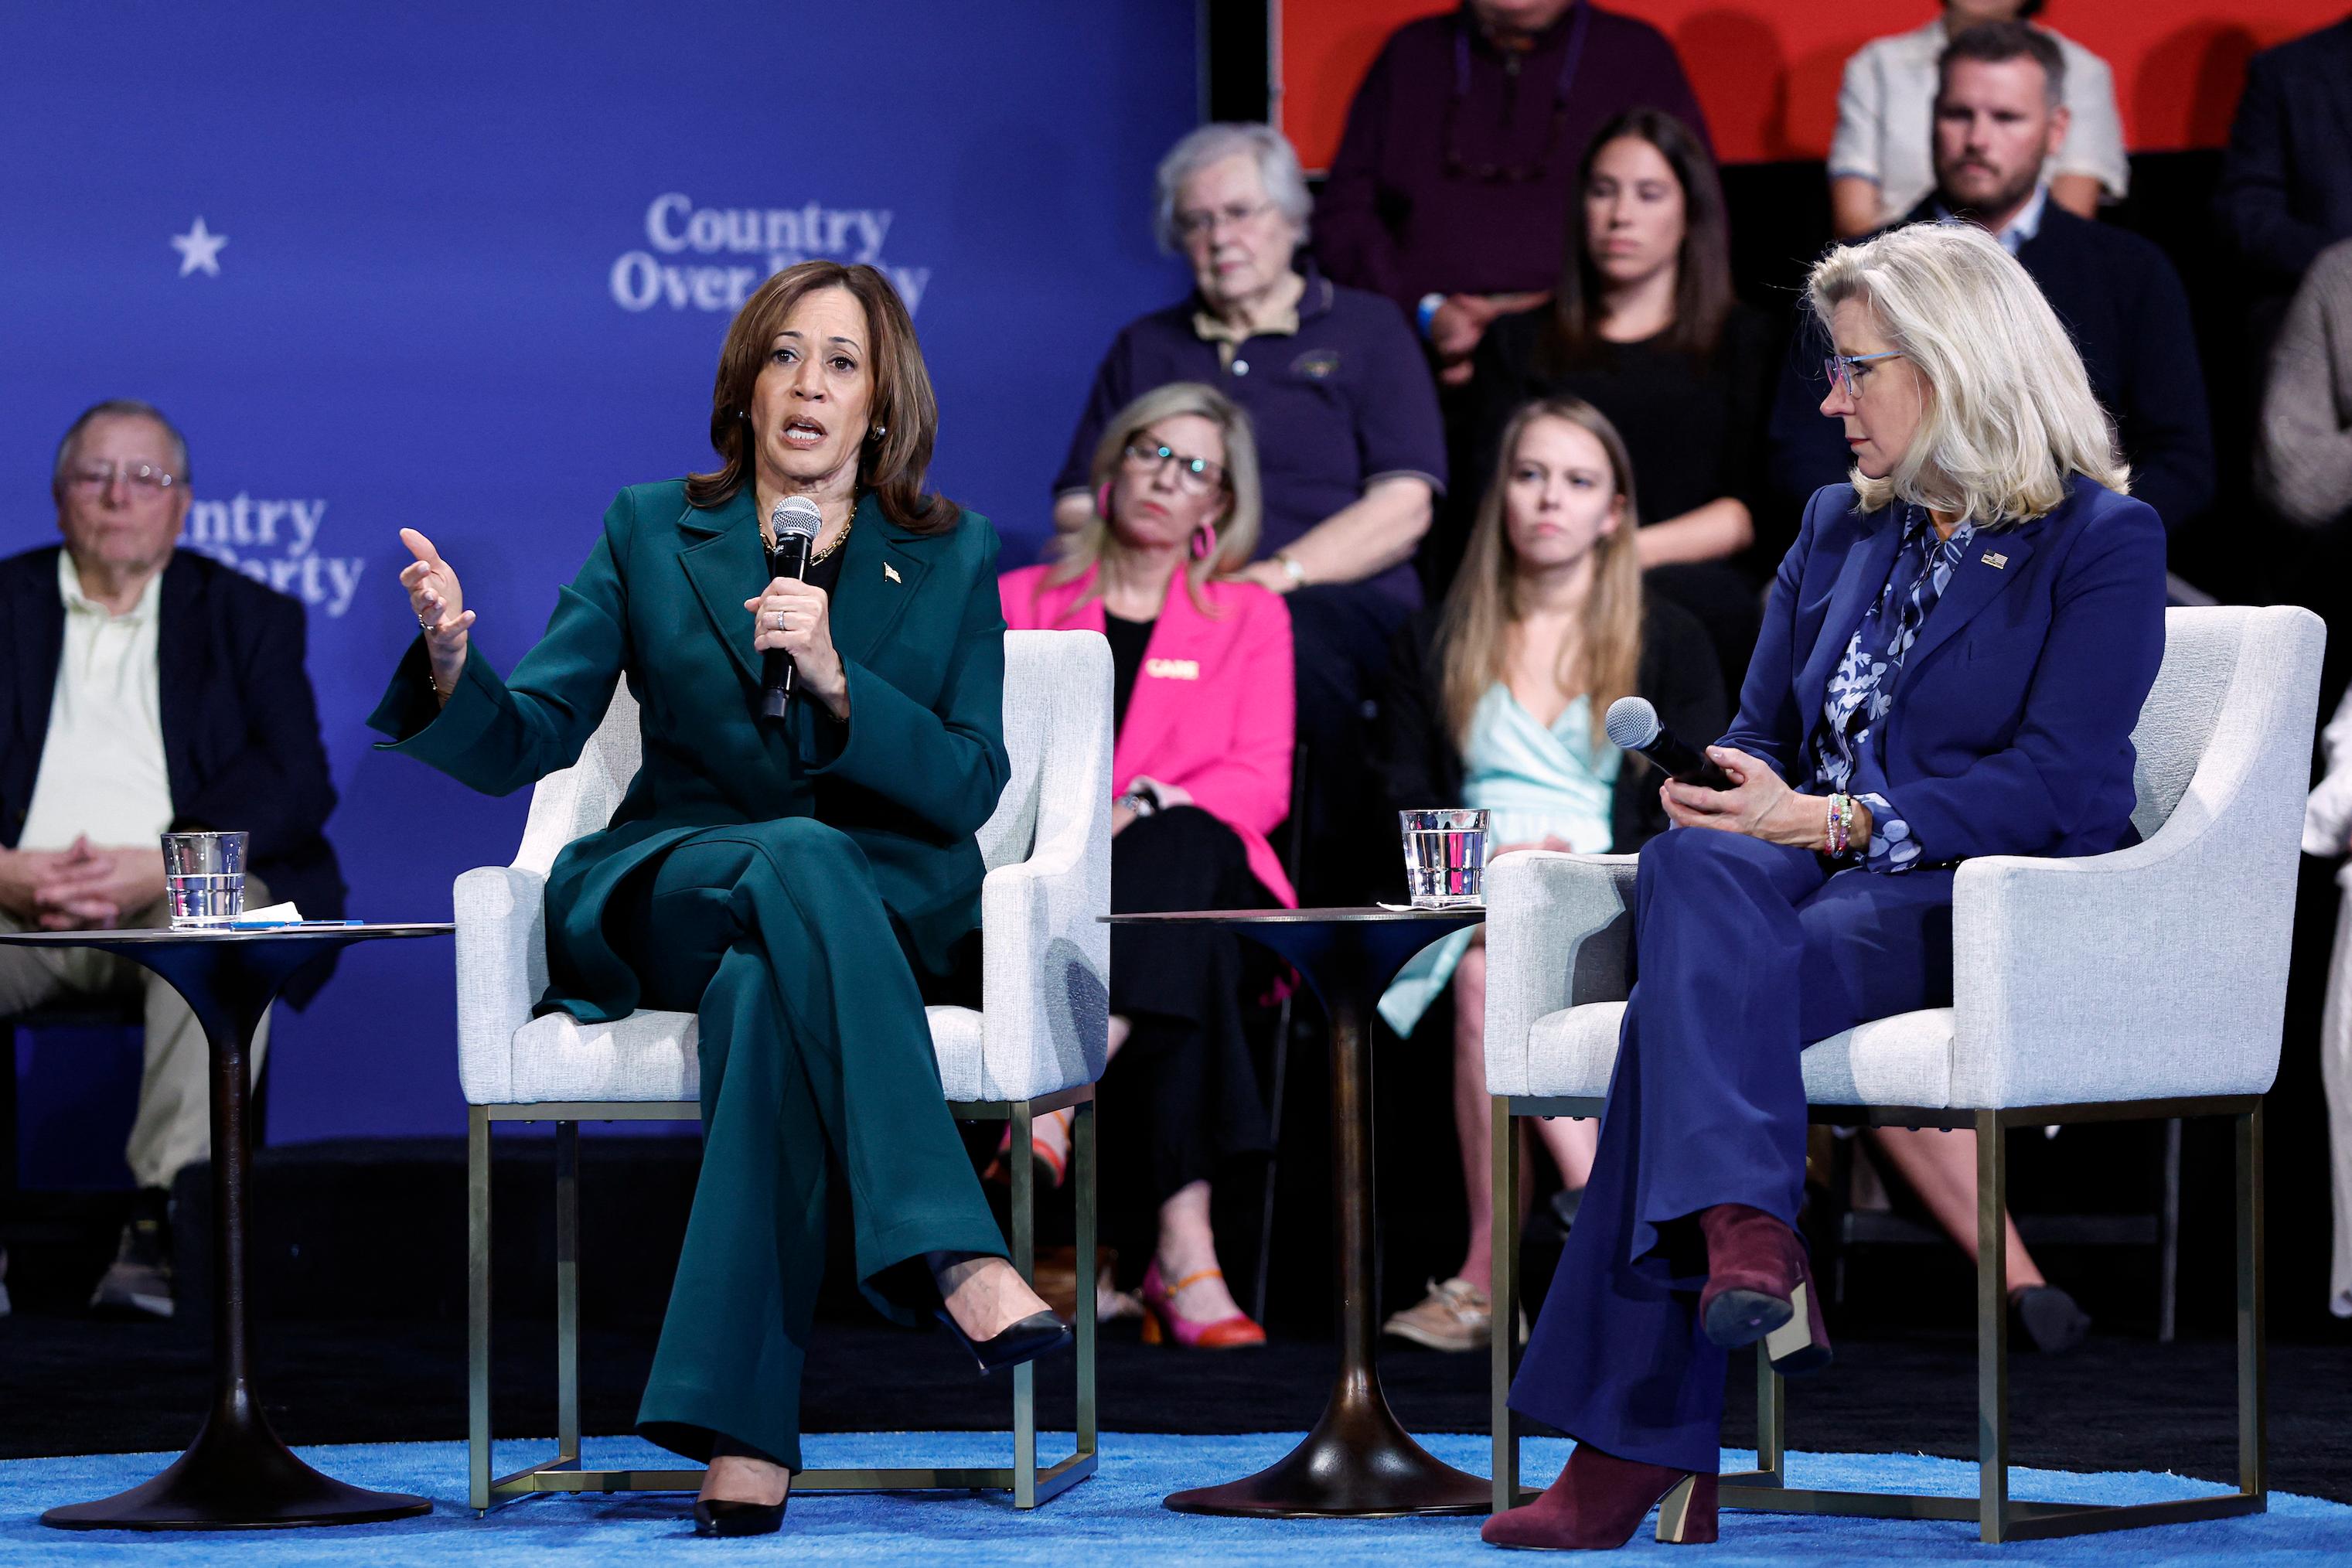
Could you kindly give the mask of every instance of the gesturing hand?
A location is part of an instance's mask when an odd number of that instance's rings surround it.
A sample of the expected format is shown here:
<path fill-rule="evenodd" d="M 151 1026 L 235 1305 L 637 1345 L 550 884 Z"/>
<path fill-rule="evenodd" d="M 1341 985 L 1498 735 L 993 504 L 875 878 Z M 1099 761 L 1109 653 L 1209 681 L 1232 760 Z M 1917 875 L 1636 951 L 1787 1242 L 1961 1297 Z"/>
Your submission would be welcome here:
<path fill-rule="evenodd" d="M 754 650 L 763 653 L 782 649 L 793 658 L 798 689 L 822 702 L 838 720 L 849 715 L 845 669 L 830 636 L 829 598 L 824 589 L 796 579 L 780 576 L 773 579 L 761 595 L 744 601 L 744 607 L 754 615 Z"/>
<path fill-rule="evenodd" d="M 1708 746 L 1705 753 L 1733 780 L 1734 788 L 1719 791 L 1668 780 L 1661 787 L 1661 798 L 1669 817 L 1676 826 L 1704 827 L 1743 834 L 1773 843 L 1819 849 L 1826 844 L 1825 805 L 1817 797 L 1800 796 L 1771 769 L 1757 758 L 1730 747 Z"/>
<path fill-rule="evenodd" d="M 399 574 L 425 637 L 436 690 L 445 703 L 453 693 L 467 654 L 468 629 L 477 616 L 463 607 L 463 591 L 456 573 L 442 560 L 431 541 L 415 529 L 400 530 L 402 542 L 416 559 Z"/>

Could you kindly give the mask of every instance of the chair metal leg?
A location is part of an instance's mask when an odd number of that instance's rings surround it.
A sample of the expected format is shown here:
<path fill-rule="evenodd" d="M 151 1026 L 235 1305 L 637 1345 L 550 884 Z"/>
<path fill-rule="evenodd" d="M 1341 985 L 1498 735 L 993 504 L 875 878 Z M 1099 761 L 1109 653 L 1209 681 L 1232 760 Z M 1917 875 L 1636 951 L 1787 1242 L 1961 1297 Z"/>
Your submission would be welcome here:
<path fill-rule="evenodd" d="M 615 1119 L 693 1121 L 698 1108 L 693 1102 L 558 1103 L 507 1109 L 501 1119 L 556 1121 L 560 1453 L 499 1478 L 490 1475 L 489 1382 L 490 1108 L 471 1107 L 469 1124 L 469 1500 L 477 1510 L 533 1495 L 693 1490 L 702 1480 L 701 1468 L 590 1469 L 581 1464 L 578 1391 L 579 1258 L 577 1117 L 615 1111 Z M 1026 1149 L 1040 1108 L 1070 1107 L 1079 1269 L 1086 1281 L 1076 1312 L 1076 1444 L 1070 1455 L 1039 1468 L 1034 1367 L 1014 1370 L 1014 1459 L 1013 1467 L 811 1468 L 797 1477 L 794 1489 L 819 1492 L 928 1489 L 1009 1489 L 1019 1508 L 1034 1508 L 1096 1473 L 1099 1461 L 1096 1362 L 1097 1322 L 1091 1281 L 1098 1264 L 1097 1225 L 1099 1145 L 1092 1096 L 1082 1089 L 1028 1102 L 971 1102 L 957 1108 L 1011 1123 L 1016 1148 Z M 1034 1286 L 1036 1184 L 1034 1161 L 1013 1160 L 1012 1263 Z"/>
<path fill-rule="evenodd" d="M 579 1384 L 579 1342 L 580 1310 L 578 1189 L 580 1126 L 576 1121 L 557 1121 L 554 1141 L 555 1175 L 554 1216 L 556 1237 L 556 1317 L 558 1397 L 557 1427 L 558 1446 L 562 1459 L 577 1461 L 581 1452 L 581 1423 Z"/>
<path fill-rule="evenodd" d="M 2230 1518 L 2266 1510 L 2263 1235 L 2262 1188 L 2262 1110 L 2259 1097 L 2235 1097 L 1981 1110 L 1948 1114 L 1906 1108 L 1868 1107 L 1874 1124 L 1973 1124 L 1978 1138 L 1979 1495 L 1822 1491 L 1788 1486 L 1785 1478 L 1762 1473 L 1785 1456 L 1775 1382 L 1759 1373 L 1759 1474 L 1722 1477 L 1721 1505 L 1774 1512 L 1975 1522 L 1988 1544 Z M 2191 1115 L 2230 1115 L 2237 1133 L 2237 1266 L 2240 1486 L 2234 1493 L 2146 1503 L 2061 1503 L 2011 1500 L 2009 1492 L 2008 1282 L 2006 1266 L 2006 1120 L 2028 1125 L 2136 1119 Z"/>
<path fill-rule="evenodd" d="M 1976 1113 L 1978 1197 L 1978 1346 L 1979 1486 L 1979 1510 L 1981 1539 L 1990 1544 L 2002 1542 L 2008 1519 L 2008 1316 L 2005 1243 L 2006 1139 L 1998 1112 L 1981 1110 Z"/>
<path fill-rule="evenodd" d="M 487 1512 L 491 1501 L 490 1336 L 490 1289 L 491 1194 L 490 1127 L 486 1106 L 469 1105 L 467 1128 L 468 1506 L 478 1512 Z"/>
<path fill-rule="evenodd" d="M 1268 1119 L 1275 1146 L 1266 1158 L 1263 1176 L 1262 1218 L 1253 1284 L 1252 1318 L 1262 1325 L 1265 1317 L 1278 1182 L 1279 1158 L 1294 996 L 1286 993 L 1279 1006 L 1275 1035 L 1271 1081 L 1268 1098 Z"/>
<path fill-rule="evenodd" d="M 1072 1125 L 1072 1176 L 1078 1184 L 1074 1199 L 1078 1278 L 1075 1354 L 1076 1412 L 1075 1447 L 1078 1455 L 1091 1457 L 1098 1450 L 1096 1371 L 1098 1327 L 1096 1281 L 1098 1274 L 1097 1213 L 1098 1148 L 1095 1102 L 1088 1099 L 1074 1108 Z"/>
<path fill-rule="evenodd" d="M 1011 1114 L 1011 1177 L 1012 1263 L 1024 1281 L 1034 1284 L 1035 1162 L 1030 1155 L 1034 1113 L 1027 1100 L 1015 1104 Z M 1016 1509 L 1028 1510 L 1037 1506 L 1035 1368 L 1033 1363 L 1024 1363 L 1013 1369 L 1013 1499 Z M 1089 1292 L 1092 1281 L 1083 1279 L 1078 1282 L 1081 1293 Z"/>
<path fill-rule="evenodd" d="M 1784 1381 L 1771 1363 L 1769 1349 L 1759 1341 L 1757 1349 L 1758 1383 L 1757 1451 L 1757 1474 L 1748 1484 L 1768 1487 L 1786 1486 L 1786 1390 Z"/>
<path fill-rule="evenodd" d="M 1491 1208 L 1490 1355 L 1493 1508 L 1497 1513 L 1518 1505 L 1520 1442 L 1507 1398 L 1517 1359 L 1518 1242 L 1517 1193 L 1519 1180 L 1518 1130 L 1507 1096 L 1492 1096 L 1491 1104 L 1490 1191 Z"/>
<path fill-rule="evenodd" d="M 2178 1117 L 2165 1122 L 2159 1218 L 2158 1268 L 2159 1274 L 2158 1339 L 2161 1343 L 2172 1343 L 2176 1334 L 2179 1210 L 2181 1177 L 2182 1122 Z"/>
<path fill-rule="evenodd" d="M 2266 1511 L 2266 1320 L 2263 1112 L 2259 1100 L 2251 1110 L 2235 1117 L 2235 1137 L 2237 1383 L 2238 1386 L 2240 1490 L 2256 1500 L 2256 1508 Z"/>

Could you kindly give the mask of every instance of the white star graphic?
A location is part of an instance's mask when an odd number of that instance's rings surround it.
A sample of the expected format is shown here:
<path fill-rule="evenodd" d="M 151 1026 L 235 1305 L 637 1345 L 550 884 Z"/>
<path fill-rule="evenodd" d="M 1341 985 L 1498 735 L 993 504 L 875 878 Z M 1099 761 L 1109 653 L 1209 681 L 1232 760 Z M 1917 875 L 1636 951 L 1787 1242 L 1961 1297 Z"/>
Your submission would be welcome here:
<path fill-rule="evenodd" d="M 179 275 L 184 278 L 198 270 L 215 277 L 221 274 L 216 254 L 229 242 L 226 237 L 209 233 L 200 215 L 187 234 L 172 237 L 170 243 L 182 254 L 183 261 Z"/>

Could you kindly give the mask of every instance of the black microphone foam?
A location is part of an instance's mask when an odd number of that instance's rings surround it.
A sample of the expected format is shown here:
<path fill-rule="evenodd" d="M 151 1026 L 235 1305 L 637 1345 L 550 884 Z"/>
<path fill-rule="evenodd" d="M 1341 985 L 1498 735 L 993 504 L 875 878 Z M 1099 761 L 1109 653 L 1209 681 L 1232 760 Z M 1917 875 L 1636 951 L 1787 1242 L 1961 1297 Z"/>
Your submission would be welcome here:
<path fill-rule="evenodd" d="M 1637 696 L 1627 696 L 1612 703 L 1604 717 L 1604 731 L 1609 740 L 1622 749 L 1643 755 L 1675 781 L 1723 791 L 1736 786 L 1721 768 L 1664 726 L 1652 703 Z"/>
<path fill-rule="evenodd" d="M 769 522 L 773 543 L 766 552 L 770 581 L 779 577 L 804 580 L 821 517 L 814 503 L 803 496 L 785 497 L 776 504 Z M 789 654 L 782 649 L 768 649 L 763 656 L 763 716 L 782 719 L 787 711 L 795 668 Z"/>

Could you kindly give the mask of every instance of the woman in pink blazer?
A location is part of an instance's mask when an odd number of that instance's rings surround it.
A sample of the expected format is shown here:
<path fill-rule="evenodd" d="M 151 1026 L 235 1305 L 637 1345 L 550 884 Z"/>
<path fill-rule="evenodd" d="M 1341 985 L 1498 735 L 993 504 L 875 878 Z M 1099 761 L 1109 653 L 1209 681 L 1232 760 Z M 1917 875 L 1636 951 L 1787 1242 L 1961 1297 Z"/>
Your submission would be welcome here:
<path fill-rule="evenodd" d="M 1004 616 L 1012 629 L 1085 629 L 1105 634 L 1114 655 L 1113 910 L 1124 912 L 1293 905 L 1297 900 L 1266 837 L 1288 810 L 1294 727 L 1291 626 L 1281 597 L 1255 584 L 1217 579 L 1250 560 L 1260 516 L 1255 455 L 1244 414 L 1212 387 L 1176 382 L 1140 396 L 1109 424 L 1092 467 L 1096 520 L 1057 540 L 1055 562 L 1007 574 L 999 581 Z M 1105 1141 L 1107 1216 L 1111 1230 L 1152 1239 L 1142 1287 L 1146 1340 L 1216 1349 L 1263 1343 L 1264 1331 L 1239 1309 L 1223 1279 L 1210 1222 L 1210 1183 L 1221 1165 L 1271 1150 L 1272 1133 L 1242 1020 L 1244 956 L 1231 934 L 1202 930 L 1115 931 L 1109 988 L 1113 1065 L 1100 1089 L 1109 1124 L 1139 1134 Z M 1066 1152 L 1066 1121 L 1041 1121 L 1034 1152 L 1059 1174 Z"/>

